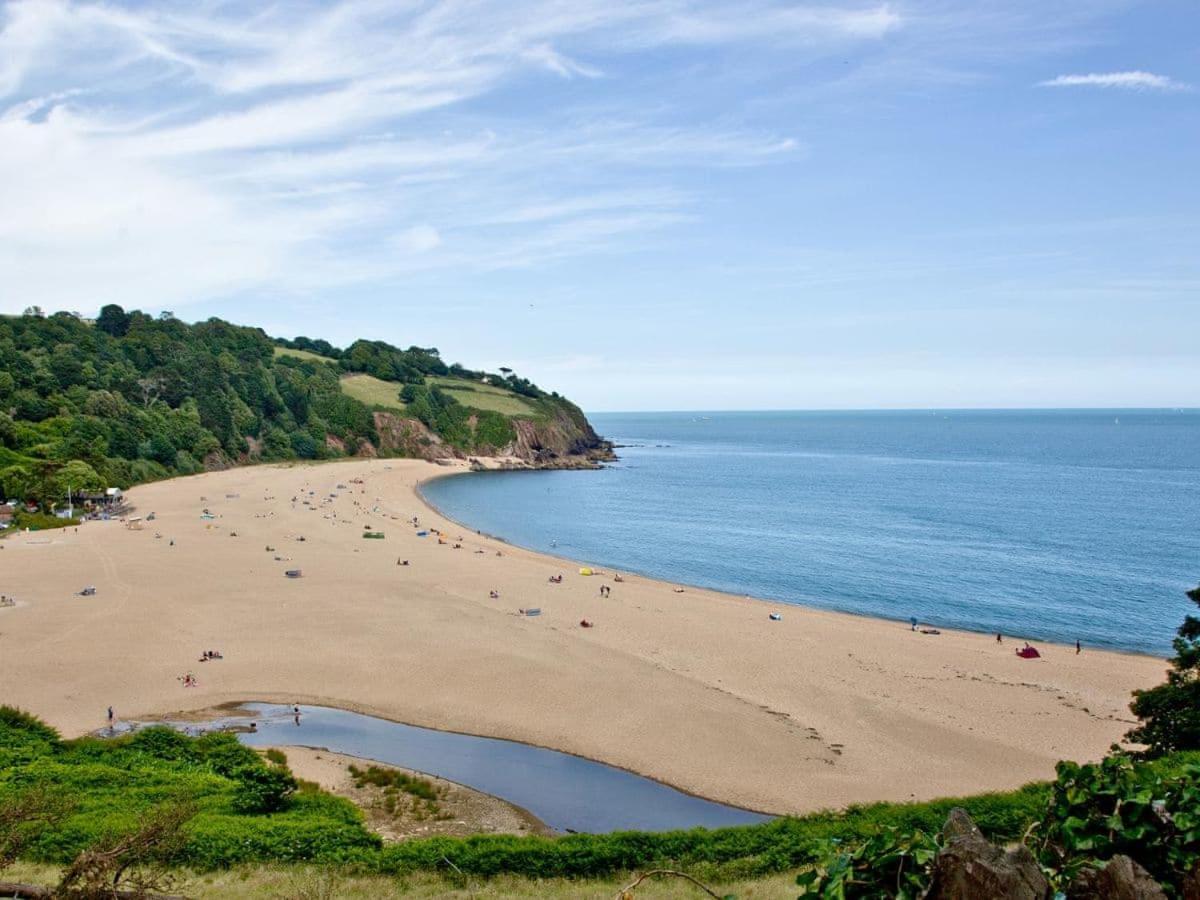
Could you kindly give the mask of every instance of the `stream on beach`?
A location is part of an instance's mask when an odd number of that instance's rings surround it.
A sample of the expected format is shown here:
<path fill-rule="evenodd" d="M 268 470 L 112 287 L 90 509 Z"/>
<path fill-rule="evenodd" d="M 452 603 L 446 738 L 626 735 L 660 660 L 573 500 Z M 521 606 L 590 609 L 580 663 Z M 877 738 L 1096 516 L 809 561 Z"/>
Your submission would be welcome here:
<path fill-rule="evenodd" d="M 253 747 L 301 745 L 390 764 L 436 776 L 491 795 L 524 809 L 556 831 L 600 833 L 621 830 L 661 831 L 697 827 L 719 827 L 759 823 L 768 820 L 768 816 L 696 797 L 635 773 L 569 754 L 517 742 L 417 727 L 344 710 L 314 706 L 302 706 L 298 724 L 290 706 L 250 702 L 239 707 L 254 715 L 233 715 L 202 724 L 167 723 L 191 733 L 222 728 L 239 729 L 239 740 Z M 254 721 L 255 731 L 241 731 Z"/>

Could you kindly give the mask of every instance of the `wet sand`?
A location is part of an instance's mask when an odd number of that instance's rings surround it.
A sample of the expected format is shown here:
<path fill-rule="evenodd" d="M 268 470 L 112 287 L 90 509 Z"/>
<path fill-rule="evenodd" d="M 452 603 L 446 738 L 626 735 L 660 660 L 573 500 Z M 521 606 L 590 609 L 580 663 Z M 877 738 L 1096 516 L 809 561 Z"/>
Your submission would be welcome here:
<path fill-rule="evenodd" d="M 1051 775 L 1056 759 L 1096 759 L 1130 727 L 1129 691 L 1161 681 L 1166 664 L 1160 659 L 1039 644 L 1042 660 L 1019 660 L 1014 641 L 958 631 L 926 636 L 897 623 L 739 598 L 639 577 L 581 576 L 576 565 L 477 535 L 429 510 L 416 493 L 417 482 L 449 471 L 419 460 L 363 460 L 311 466 L 262 466 L 176 479 L 131 490 L 136 515 L 157 514 L 138 531 L 114 521 L 87 523 L 78 530 L 11 536 L 0 542 L 0 590 L 23 604 L 0 611 L 0 700 L 35 712 L 71 736 L 100 727 L 110 703 L 121 718 L 140 718 L 234 701 L 321 703 L 419 725 L 523 741 L 598 759 L 715 800 L 768 812 L 800 812 L 857 802 L 927 798 L 1006 788 Z M 411 517 L 446 534 L 418 538 Z M 199 663 L 203 649 L 221 650 L 224 660 Z M 363 526 L 386 533 L 385 540 L 362 539 Z M 190 670 L 199 686 L 185 688 L 179 679 Z M 94 597 L 73 596 L 89 583 L 98 589 Z M 532 619 L 516 612 L 531 606 L 543 611 Z"/>

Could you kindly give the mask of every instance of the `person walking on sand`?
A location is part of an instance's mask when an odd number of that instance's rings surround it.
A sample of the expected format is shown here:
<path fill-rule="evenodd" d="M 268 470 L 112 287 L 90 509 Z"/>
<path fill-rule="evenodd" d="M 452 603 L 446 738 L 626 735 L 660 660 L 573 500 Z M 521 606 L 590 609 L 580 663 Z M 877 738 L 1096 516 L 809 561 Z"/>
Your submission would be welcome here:
<path fill-rule="evenodd" d="M 996 635 L 996 642 L 998 643 L 1002 643 L 1002 634 L 998 632 Z"/>
<path fill-rule="evenodd" d="M 1077 656 L 1081 653 L 1081 645 L 1079 640 L 1077 639 L 1075 643 L 1075 652 Z"/>
<path fill-rule="evenodd" d="M 114 729 L 115 715 L 113 707 L 110 704 L 107 708 L 107 716 L 108 728 L 111 732 Z"/>

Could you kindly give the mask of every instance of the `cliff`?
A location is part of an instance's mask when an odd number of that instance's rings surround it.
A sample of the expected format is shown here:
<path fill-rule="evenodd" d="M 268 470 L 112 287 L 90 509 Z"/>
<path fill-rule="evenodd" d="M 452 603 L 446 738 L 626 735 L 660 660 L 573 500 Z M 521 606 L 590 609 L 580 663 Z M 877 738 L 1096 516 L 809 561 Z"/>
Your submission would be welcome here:
<path fill-rule="evenodd" d="M 468 459 L 474 456 L 491 456 L 511 459 L 527 466 L 539 468 L 589 468 L 615 458 L 611 443 L 601 438 L 582 414 L 563 401 L 552 407 L 547 414 L 536 418 L 516 418 L 512 419 L 513 439 L 502 445 L 478 444 L 469 452 L 446 441 L 418 419 L 391 412 L 375 411 L 374 422 L 379 444 L 364 443 L 359 449 L 359 455 L 402 456 L 429 459 Z M 473 417 L 469 422 L 473 430 L 476 424 Z"/>

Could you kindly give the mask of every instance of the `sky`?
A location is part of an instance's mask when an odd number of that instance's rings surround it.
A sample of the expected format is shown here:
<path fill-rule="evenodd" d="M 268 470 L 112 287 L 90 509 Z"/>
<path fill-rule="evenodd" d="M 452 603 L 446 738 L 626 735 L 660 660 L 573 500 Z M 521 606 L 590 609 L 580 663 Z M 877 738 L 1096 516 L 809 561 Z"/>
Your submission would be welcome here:
<path fill-rule="evenodd" d="M 444 360 L 492 370 L 505 365 L 591 410 L 1200 406 L 1200 4 L 1193 0 L 829 0 L 518 0 L 112 3 L 0 0 L 0 314 L 35 305 L 93 315 L 105 302 L 197 320 L 213 316 L 344 345 L 360 337 L 440 348 Z"/>

